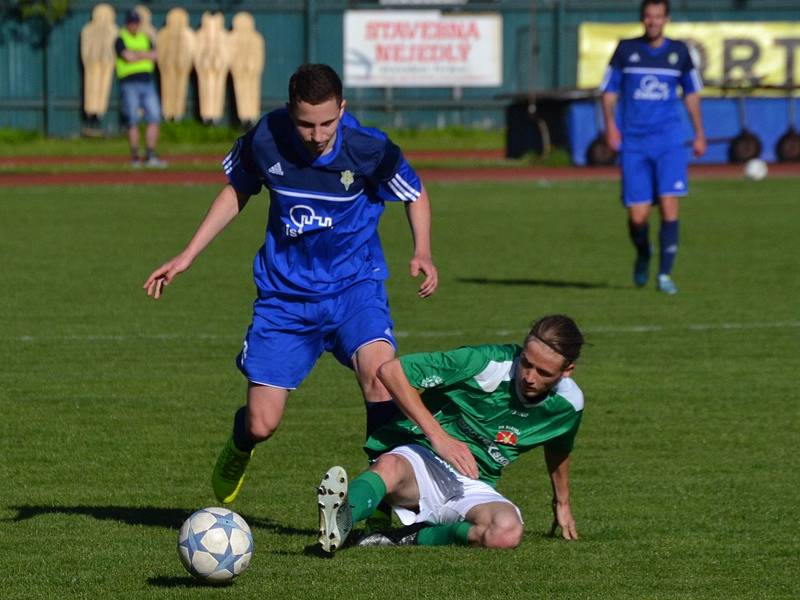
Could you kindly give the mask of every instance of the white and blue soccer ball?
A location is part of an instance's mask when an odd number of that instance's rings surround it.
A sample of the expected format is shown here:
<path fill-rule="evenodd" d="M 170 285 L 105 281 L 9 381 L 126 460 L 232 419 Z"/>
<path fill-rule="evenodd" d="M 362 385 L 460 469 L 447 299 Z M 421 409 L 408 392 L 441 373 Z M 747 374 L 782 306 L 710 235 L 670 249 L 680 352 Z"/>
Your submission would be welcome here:
<path fill-rule="evenodd" d="M 253 554 L 254 544 L 251 531 L 245 520 L 239 515 L 227 509 L 218 507 L 210 507 L 195 511 L 183 524 L 179 533 L 177 550 L 182 563 L 189 573 L 202 581 L 213 584 L 225 584 L 243 572 L 249 565 Z"/>
<path fill-rule="evenodd" d="M 745 164 L 743 171 L 746 178 L 755 181 L 759 181 L 765 178 L 768 173 L 768 165 L 764 160 L 757 158 L 748 160 Z"/>

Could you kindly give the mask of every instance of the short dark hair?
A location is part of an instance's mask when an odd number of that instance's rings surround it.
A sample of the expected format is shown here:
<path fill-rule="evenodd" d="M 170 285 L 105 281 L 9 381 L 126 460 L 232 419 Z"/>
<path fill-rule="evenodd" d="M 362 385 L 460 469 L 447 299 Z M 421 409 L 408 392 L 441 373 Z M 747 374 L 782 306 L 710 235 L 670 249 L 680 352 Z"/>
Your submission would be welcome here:
<path fill-rule="evenodd" d="M 137 10 L 132 8 L 127 11 L 125 18 L 125 23 L 138 23 L 141 21 L 141 17 Z"/>
<path fill-rule="evenodd" d="M 525 340 L 525 345 L 534 339 L 541 342 L 560 355 L 565 359 L 564 367 L 575 362 L 578 358 L 585 340 L 583 335 L 572 318 L 565 315 L 556 314 L 545 316 L 534 322 Z"/>
<path fill-rule="evenodd" d="M 644 13 L 647 6 L 654 5 L 664 5 L 665 9 L 665 14 L 668 15 L 670 14 L 670 4 L 669 0 L 642 0 L 640 7 L 640 19 L 644 19 Z"/>
<path fill-rule="evenodd" d="M 301 101 L 314 105 L 320 104 L 334 97 L 339 105 L 342 101 L 342 82 L 335 70 L 324 64 L 304 64 L 299 67 L 291 77 L 289 83 L 289 105 L 291 109 L 297 107 Z"/>

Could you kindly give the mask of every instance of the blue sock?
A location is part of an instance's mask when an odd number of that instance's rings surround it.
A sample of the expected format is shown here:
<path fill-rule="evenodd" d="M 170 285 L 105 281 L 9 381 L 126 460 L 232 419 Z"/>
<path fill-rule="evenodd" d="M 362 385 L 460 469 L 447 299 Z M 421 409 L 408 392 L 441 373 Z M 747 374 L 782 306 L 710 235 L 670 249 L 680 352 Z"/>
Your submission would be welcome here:
<path fill-rule="evenodd" d="M 630 238 L 634 245 L 639 256 L 644 256 L 649 258 L 651 251 L 649 240 L 649 224 L 645 223 L 642 225 L 636 225 L 630 221 L 628 223 Z"/>
<path fill-rule="evenodd" d="M 234 444 L 239 451 L 246 452 L 251 452 L 255 446 L 255 445 L 247 430 L 246 421 L 247 407 L 242 405 L 237 411 L 234 418 L 233 437 Z"/>
<path fill-rule="evenodd" d="M 662 221 L 659 235 L 660 243 L 660 265 L 659 274 L 670 274 L 675 260 L 678 248 L 679 230 L 679 220 L 672 221 Z"/>
<path fill-rule="evenodd" d="M 365 401 L 366 411 L 366 437 L 371 436 L 374 431 L 386 424 L 393 421 L 402 416 L 402 413 L 393 400 L 383 402 L 375 402 Z"/>

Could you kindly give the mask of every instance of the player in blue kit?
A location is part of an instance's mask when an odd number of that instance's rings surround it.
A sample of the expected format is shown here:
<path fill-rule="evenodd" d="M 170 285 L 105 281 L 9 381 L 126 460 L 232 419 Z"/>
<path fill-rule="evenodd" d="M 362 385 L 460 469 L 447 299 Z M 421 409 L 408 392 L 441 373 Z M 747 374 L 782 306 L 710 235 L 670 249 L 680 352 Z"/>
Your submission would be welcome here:
<path fill-rule="evenodd" d="M 434 293 L 439 279 L 431 257 L 429 200 L 421 181 L 400 151 L 380 130 L 362 127 L 347 111 L 339 76 L 327 65 L 302 65 L 290 79 L 288 107 L 267 114 L 235 144 L 222 163 L 228 180 L 184 251 L 154 271 L 143 286 L 157 300 L 176 276 L 189 268 L 197 256 L 244 207 L 249 198 L 266 186 L 270 196 L 265 242 L 254 258 L 253 270 L 257 291 L 252 320 L 236 363 L 248 381 L 247 404 L 236 411 L 232 435 L 225 444 L 213 471 L 212 484 L 219 502 L 232 503 L 241 488 L 245 470 L 256 444 L 269 438 L 280 424 L 289 392 L 299 386 L 325 350 L 354 371 L 367 407 L 367 434 L 396 415 L 390 394 L 376 376 L 378 367 L 394 357 L 396 346 L 384 283 L 388 273 L 376 227 L 387 201 L 403 201 L 413 237 L 414 252 L 410 264 L 411 276 L 425 275 L 417 294 L 424 299 Z"/>
<path fill-rule="evenodd" d="M 677 287 L 670 276 L 678 247 L 679 217 L 679 198 L 688 193 L 688 162 L 681 116 L 679 86 L 694 130 L 693 151 L 697 158 L 705 153 L 707 145 L 702 124 L 699 93 L 702 84 L 686 43 L 664 37 L 664 27 L 670 21 L 668 0 L 643 0 L 640 13 L 645 32 L 642 37 L 621 41 L 615 50 L 601 86 L 606 139 L 610 147 L 620 151 L 622 179 L 622 200 L 628 211 L 629 234 L 637 252 L 633 277 L 636 287 L 644 286 L 648 281 L 651 252 L 648 221 L 652 204 L 657 203 L 661 212 L 660 247 L 660 260 L 657 289 L 668 294 L 677 294 Z M 615 110 L 619 98 L 621 129 L 617 125 Z"/>

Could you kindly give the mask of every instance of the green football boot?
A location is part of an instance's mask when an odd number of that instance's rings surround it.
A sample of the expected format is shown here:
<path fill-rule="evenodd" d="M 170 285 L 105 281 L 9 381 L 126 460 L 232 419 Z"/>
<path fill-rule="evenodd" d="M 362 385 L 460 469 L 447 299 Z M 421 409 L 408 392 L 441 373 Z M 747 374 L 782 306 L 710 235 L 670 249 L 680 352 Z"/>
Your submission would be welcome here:
<path fill-rule="evenodd" d="M 230 504 L 235 500 L 244 482 L 245 471 L 253 452 L 242 452 L 235 446 L 232 435 L 226 442 L 218 458 L 212 474 L 212 486 L 217 500 L 224 504 Z"/>

